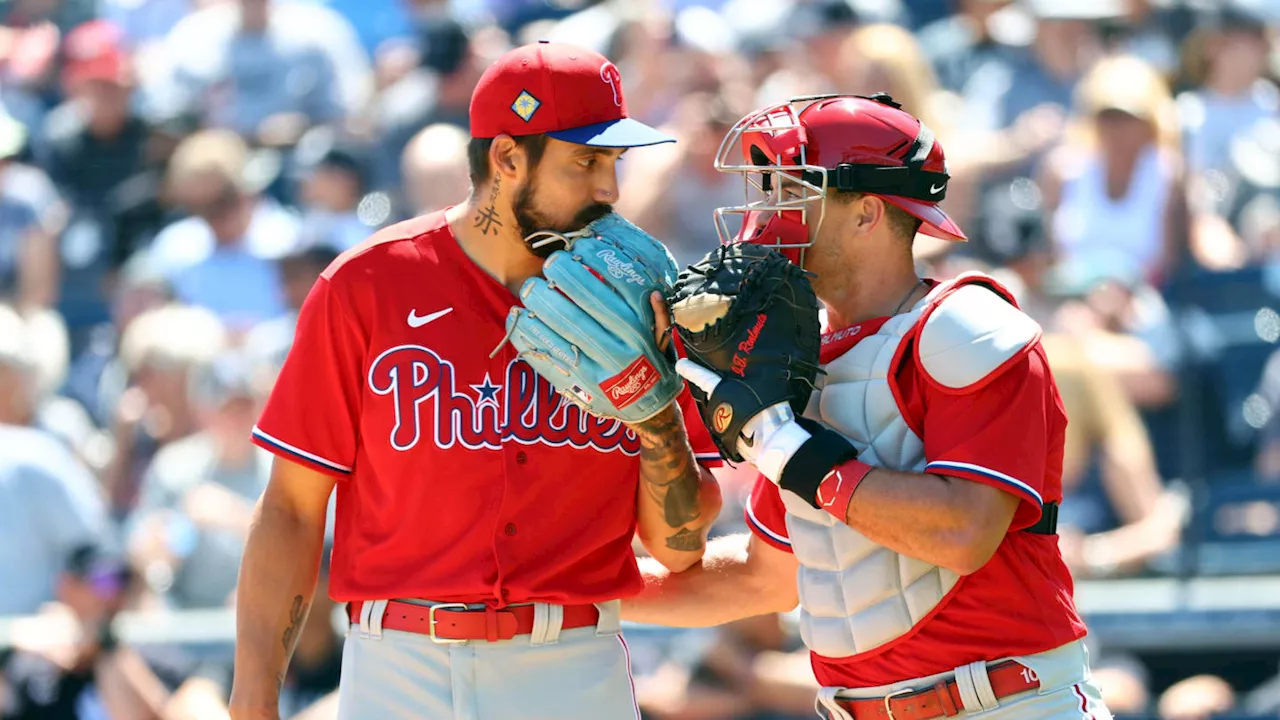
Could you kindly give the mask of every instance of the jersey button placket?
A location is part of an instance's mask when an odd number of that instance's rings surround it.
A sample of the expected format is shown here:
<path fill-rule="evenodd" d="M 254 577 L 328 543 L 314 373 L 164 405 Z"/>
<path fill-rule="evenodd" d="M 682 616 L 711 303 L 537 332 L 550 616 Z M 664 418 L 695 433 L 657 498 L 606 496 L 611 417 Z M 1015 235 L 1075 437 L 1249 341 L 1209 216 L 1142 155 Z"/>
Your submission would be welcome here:
<path fill-rule="evenodd" d="M 503 459 L 503 480 L 502 501 L 499 505 L 499 517 L 502 517 L 502 507 L 509 492 L 514 492 L 511 481 L 522 479 L 524 472 L 520 467 L 528 462 L 527 452 L 519 448 L 518 442 L 503 433 L 501 444 Z M 498 576 L 495 581 L 494 588 L 503 606 L 508 601 L 509 589 L 504 587 L 505 577 L 505 570 L 502 557 L 510 551 L 503 547 L 503 537 L 513 537 L 516 533 L 515 523 L 508 522 L 497 527 L 502 528 L 494 534 L 493 545 L 494 556 L 498 566 Z M 513 358 L 506 353 L 510 350 L 509 346 L 503 352 L 491 360 L 490 372 L 496 376 L 506 378 L 508 373 L 508 367 Z M 504 388 L 504 401 L 506 400 Z"/>

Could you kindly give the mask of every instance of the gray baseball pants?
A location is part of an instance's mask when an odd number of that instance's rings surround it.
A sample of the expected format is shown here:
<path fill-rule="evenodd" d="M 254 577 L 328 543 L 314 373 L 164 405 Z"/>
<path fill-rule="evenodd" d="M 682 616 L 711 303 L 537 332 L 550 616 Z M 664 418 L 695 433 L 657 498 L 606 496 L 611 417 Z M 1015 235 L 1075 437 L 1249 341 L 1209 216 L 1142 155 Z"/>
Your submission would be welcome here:
<path fill-rule="evenodd" d="M 631 675 L 629 652 L 621 633 L 618 601 L 597 604 L 601 616 L 596 626 L 561 630 L 556 606 L 535 605 L 537 620 L 533 634 L 495 642 L 480 641 L 440 644 L 423 634 L 384 630 L 378 625 L 381 612 L 365 613 L 373 620 L 350 624 L 344 644 L 337 716 L 341 720 L 638 720 L 640 716 Z"/>
<path fill-rule="evenodd" d="M 875 688 L 823 688 L 817 699 L 818 716 L 832 720 L 852 720 L 849 714 L 836 703 L 836 699 L 878 698 L 898 691 L 927 689 L 938 681 L 955 679 L 959 685 L 964 707 L 958 718 L 981 718 L 985 720 L 1112 720 L 1112 715 L 1102 702 L 1100 690 L 1091 680 L 1087 649 L 1082 641 L 1074 641 L 1057 648 L 1033 655 L 1012 657 L 1036 676 L 1040 684 L 1039 689 L 999 699 L 995 698 L 986 675 L 986 663 L 975 663 L 938 675 Z"/>

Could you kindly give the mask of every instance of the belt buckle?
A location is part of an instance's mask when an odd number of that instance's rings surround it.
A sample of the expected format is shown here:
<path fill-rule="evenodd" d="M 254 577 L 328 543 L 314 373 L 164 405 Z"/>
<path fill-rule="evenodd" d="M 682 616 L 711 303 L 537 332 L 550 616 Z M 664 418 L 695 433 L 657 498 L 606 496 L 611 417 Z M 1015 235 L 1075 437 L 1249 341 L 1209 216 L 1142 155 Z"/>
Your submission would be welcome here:
<path fill-rule="evenodd" d="M 436 635 L 436 629 L 437 621 L 435 615 L 436 611 L 442 609 L 456 609 L 469 610 L 469 606 L 465 603 L 442 603 L 444 604 L 432 605 L 428 610 L 428 635 L 431 640 L 438 644 L 454 644 L 467 642 L 466 639 L 441 638 Z"/>
<path fill-rule="evenodd" d="M 891 701 L 897 697 L 913 694 L 916 691 L 908 687 L 885 695 L 883 699 L 887 720 L 896 720 L 893 712 L 891 708 Z"/>

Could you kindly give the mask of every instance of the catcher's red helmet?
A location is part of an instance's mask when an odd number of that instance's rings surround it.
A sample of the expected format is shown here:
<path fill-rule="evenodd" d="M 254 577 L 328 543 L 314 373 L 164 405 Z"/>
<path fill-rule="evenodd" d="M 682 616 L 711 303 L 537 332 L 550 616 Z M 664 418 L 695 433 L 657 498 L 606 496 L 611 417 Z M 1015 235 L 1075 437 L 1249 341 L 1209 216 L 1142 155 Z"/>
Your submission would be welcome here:
<path fill-rule="evenodd" d="M 869 96 L 828 95 L 799 98 L 756 111 L 738 122 L 723 139 L 714 164 L 718 171 L 744 174 L 747 197 L 744 205 L 718 208 L 714 216 L 722 243 L 744 241 L 776 246 L 794 262 L 803 265 L 803 249 L 810 245 L 808 231 L 812 203 L 817 202 L 817 224 L 822 224 L 827 188 L 873 194 L 921 220 L 923 233 L 948 240 L 967 241 L 965 234 L 937 205 L 945 196 L 949 177 L 943 150 L 928 128 L 885 94 Z M 726 215 L 744 215 L 740 232 L 732 233 L 726 223 Z M 727 156 L 738 146 L 746 164 L 731 161 Z M 765 196 L 752 201 L 752 187 Z M 787 182 L 773 182 L 776 175 Z"/>

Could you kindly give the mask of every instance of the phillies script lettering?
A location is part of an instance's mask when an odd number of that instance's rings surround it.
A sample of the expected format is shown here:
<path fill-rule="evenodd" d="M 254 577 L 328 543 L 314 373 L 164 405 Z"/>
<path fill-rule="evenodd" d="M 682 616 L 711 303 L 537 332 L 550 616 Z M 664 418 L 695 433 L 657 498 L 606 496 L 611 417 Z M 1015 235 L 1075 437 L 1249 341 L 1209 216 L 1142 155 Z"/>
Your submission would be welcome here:
<path fill-rule="evenodd" d="M 370 365 L 367 380 L 371 392 L 390 398 L 389 442 L 395 450 L 408 451 L 424 440 L 445 449 L 458 445 L 470 449 L 499 449 L 505 441 L 621 452 L 632 457 L 639 455 L 640 439 L 620 421 L 595 417 L 566 400 L 528 364 L 517 359 L 509 363 L 496 384 L 486 376 L 483 386 L 459 383 L 454 365 L 429 348 L 406 344 L 383 352 Z"/>
<path fill-rule="evenodd" d="M 732 360 L 731 368 L 734 373 L 741 377 L 745 375 L 747 365 L 746 358 L 738 353 L 749 354 L 751 353 L 766 322 L 767 316 L 762 313 L 757 316 L 757 321 L 744 340 L 740 342 Z"/>

